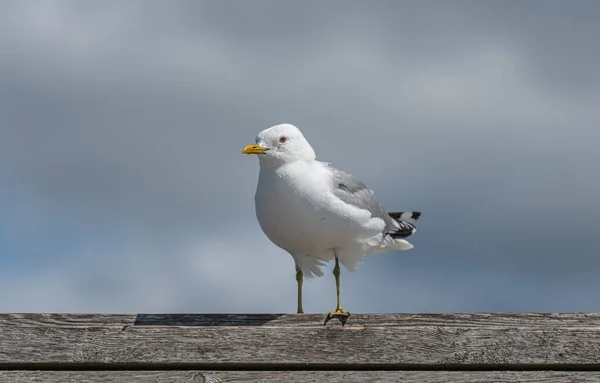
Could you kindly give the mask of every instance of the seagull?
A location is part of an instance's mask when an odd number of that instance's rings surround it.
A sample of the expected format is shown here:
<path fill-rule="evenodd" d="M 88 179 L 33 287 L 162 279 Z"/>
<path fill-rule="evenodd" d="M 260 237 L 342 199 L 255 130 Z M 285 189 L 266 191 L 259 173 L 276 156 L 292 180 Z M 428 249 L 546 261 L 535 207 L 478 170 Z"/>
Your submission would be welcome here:
<path fill-rule="evenodd" d="M 248 145 L 242 150 L 242 154 L 254 154 L 258 156 L 260 168 L 255 196 L 255 211 L 261 229 L 271 242 L 291 255 L 295 261 L 298 290 L 298 300 L 297 313 L 303 313 L 302 300 L 302 285 L 304 277 L 312 278 L 323 276 L 322 268 L 330 261 L 335 260 L 334 272 L 337 294 L 337 307 L 326 316 L 325 325 L 332 318 L 338 318 L 343 326 L 351 314 L 343 310 L 340 297 L 340 262 L 348 271 L 353 272 L 361 265 L 365 256 L 396 250 L 408 250 L 415 247 L 405 239 L 416 233 L 416 227 L 409 221 L 416 221 L 422 214 L 418 211 L 386 212 L 374 196 L 374 192 L 356 177 L 335 167 L 331 164 L 317 160 L 315 151 L 298 128 L 290 124 L 279 124 L 263 130 L 256 136 L 255 143 Z"/>

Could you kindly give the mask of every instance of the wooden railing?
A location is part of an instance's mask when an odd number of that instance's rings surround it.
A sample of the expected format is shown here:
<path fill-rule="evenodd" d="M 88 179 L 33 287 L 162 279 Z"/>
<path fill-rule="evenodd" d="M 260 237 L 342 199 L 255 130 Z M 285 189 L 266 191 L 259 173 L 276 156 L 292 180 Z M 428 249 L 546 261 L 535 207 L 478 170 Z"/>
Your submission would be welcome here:
<path fill-rule="evenodd" d="M 324 315 L 304 314 L 228 315 L 224 314 L 106 315 L 32 314 L 2 314 L 0 318 L 0 382 L 240 382 L 437 382 L 600 382 L 600 314 L 354 314 L 343 328 L 336 320 L 323 325 Z"/>

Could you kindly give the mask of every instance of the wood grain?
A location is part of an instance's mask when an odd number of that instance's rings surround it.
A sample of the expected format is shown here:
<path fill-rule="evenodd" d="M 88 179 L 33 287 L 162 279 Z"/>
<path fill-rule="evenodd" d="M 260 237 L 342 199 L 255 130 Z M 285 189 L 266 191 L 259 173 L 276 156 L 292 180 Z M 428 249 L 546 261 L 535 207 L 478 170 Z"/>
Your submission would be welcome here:
<path fill-rule="evenodd" d="M 58 366 L 63 369 L 80 368 L 102 369 L 107 365 L 123 368 L 174 368 L 265 369 L 435 369 L 496 369 L 519 368 L 551 369 L 580 367 L 586 369 L 600 369 L 600 317 L 596 314 L 454 314 L 408 315 L 394 314 L 372 315 L 354 315 L 344 328 L 335 323 L 324 328 L 322 315 L 122 315 L 0 314 L 0 369 L 13 369 Z"/>
<path fill-rule="evenodd" d="M 135 383 L 139 382 L 150 383 L 279 383 L 299 382 L 314 383 L 342 382 L 381 383 L 395 382 L 412 383 L 479 383 L 483 382 L 496 383 L 513 383 L 517 382 L 540 383 L 600 383 L 600 372 L 554 372 L 550 371 L 498 372 L 482 372 L 460 371 L 453 372 L 439 371 L 424 372 L 402 371 L 375 371 L 371 372 L 343 371 L 320 371 L 316 372 L 302 371 L 287 372 L 267 371 L 221 371 L 215 372 L 193 371 L 0 371 L 0 382 L 23 383 L 27 382 L 54 383 L 101 383 Z"/>
<path fill-rule="evenodd" d="M 322 326 L 326 314 L 34 314 L 0 314 L 0 329 L 4 326 L 35 327 L 92 327 L 145 326 L 251 326 L 292 327 L 303 327 Z M 600 326 L 600 313 L 533 313 L 511 314 L 481 313 L 449 314 L 353 314 L 346 326 L 400 326 L 404 327 L 428 325 L 450 327 L 486 326 L 503 327 L 539 327 L 542 323 L 545 328 L 554 327 L 575 327 L 588 328 L 592 326 Z"/>

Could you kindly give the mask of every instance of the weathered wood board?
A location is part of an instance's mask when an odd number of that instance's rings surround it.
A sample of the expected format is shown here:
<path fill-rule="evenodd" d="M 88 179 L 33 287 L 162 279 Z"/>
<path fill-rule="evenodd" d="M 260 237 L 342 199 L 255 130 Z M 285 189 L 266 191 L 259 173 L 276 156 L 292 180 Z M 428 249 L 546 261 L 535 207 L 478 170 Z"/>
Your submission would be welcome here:
<path fill-rule="evenodd" d="M 563 314 L 354 314 L 344 327 L 333 321 L 323 327 L 324 315 L 302 314 L 229 315 L 209 314 L 148 314 L 130 315 L 0 314 L 0 382 L 138 382 L 331 382 L 335 381 L 400 382 L 600 382 L 600 314 L 574 313 Z"/>
<path fill-rule="evenodd" d="M 426 372 L 400 371 L 320 371 L 314 372 L 306 371 L 282 372 L 272 371 L 222 371 L 212 372 L 190 371 L 0 371 L 0 382 L 23 383 L 37 382 L 70 383 L 76 382 L 97 383 L 128 383 L 133 382 L 156 383 L 277 383 L 283 382 L 322 383 L 342 382 L 347 383 L 388 383 L 392 382 L 413 383 L 451 383 L 455 382 L 470 383 L 512 383 L 516 382 L 539 383 L 600 383 L 600 372 L 564 372 L 542 371 L 507 372 L 437 371 Z"/>
<path fill-rule="evenodd" d="M 506 366 L 540 366 L 555 367 L 576 365 L 588 368 L 600 365 L 600 316 L 593 314 L 550 315 L 494 315 L 476 314 L 454 315 L 354 315 L 344 328 L 335 323 L 323 327 L 321 315 L 247 315 L 243 316 L 165 315 L 0 315 L 0 365 L 93 365 L 118 365 L 124 367 L 156 366 L 243 367 L 247 365 L 300 367 L 309 364 L 315 367 L 336 369 L 342 366 L 346 368 L 419 369 L 426 366 L 445 369 L 472 367 L 502 368 Z"/>

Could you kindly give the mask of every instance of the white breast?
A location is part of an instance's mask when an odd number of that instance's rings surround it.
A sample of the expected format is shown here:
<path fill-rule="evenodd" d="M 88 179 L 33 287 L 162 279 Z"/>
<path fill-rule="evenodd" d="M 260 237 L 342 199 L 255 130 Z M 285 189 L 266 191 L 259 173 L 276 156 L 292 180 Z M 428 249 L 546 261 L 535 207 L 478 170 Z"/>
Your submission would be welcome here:
<path fill-rule="evenodd" d="M 292 253 L 314 253 L 340 247 L 360 237 L 365 239 L 377 233 L 377 228 L 373 229 L 370 214 L 364 210 L 356 209 L 344 204 L 331 193 L 332 186 L 329 172 L 317 162 L 304 162 L 300 161 L 274 169 L 261 169 L 255 200 L 256 214 L 261 227 L 269 239 L 278 246 Z"/>

